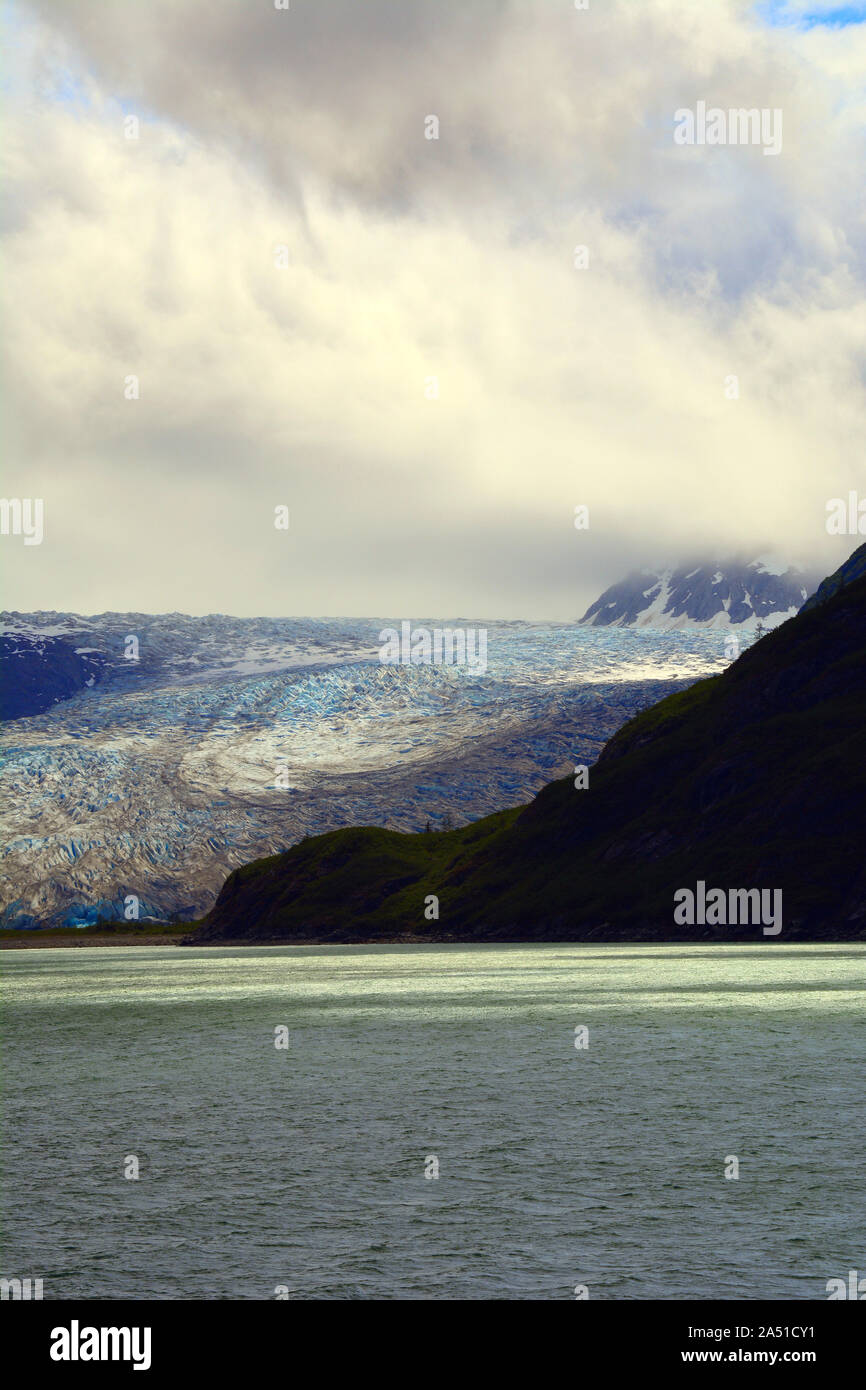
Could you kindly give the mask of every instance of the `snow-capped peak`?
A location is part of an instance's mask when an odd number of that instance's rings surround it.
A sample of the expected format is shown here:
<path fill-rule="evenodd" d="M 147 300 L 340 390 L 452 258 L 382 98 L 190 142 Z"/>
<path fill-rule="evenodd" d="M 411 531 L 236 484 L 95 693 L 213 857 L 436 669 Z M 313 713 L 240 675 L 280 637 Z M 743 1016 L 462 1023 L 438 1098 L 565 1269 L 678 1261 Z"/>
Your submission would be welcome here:
<path fill-rule="evenodd" d="M 585 624 L 648 627 L 660 629 L 682 628 L 696 624 L 712 628 L 736 627 L 748 630 L 773 628 L 795 614 L 803 604 L 803 591 L 813 592 L 821 576 L 783 562 L 773 555 L 762 555 L 750 561 L 734 560 L 684 564 L 677 568 L 635 571 L 606 590 L 580 620 Z"/>

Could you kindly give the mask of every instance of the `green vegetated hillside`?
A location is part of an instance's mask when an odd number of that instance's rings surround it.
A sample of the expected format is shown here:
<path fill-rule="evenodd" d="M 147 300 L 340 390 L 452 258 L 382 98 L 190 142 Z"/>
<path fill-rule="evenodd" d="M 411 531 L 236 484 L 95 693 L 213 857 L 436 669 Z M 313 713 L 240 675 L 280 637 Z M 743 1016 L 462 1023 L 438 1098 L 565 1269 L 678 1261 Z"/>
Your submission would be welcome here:
<path fill-rule="evenodd" d="M 286 853 L 249 864 L 230 875 L 195 941 L 353 941 L 425 936 L 432 940 L 602 940 L 765 939 L 759 926 L 677 926 L 673 915 L 675 890 L 704 881 L 709 887 L 782 889 L 783 929 L 777 940 L 866 938 L 866 577 L 860 577 L 866 545 L 826 584 L 805 610 L 751 647 L 724 672 L 658 703 L 621 728 L 591 770 L 588 790 L 576 790 L 571 776 L 546 786 L 532 802 L 451 832 L 408 835 L 371 828 L 342 830 L 306 840 Z M 428 894 L 439 897 L 439 920 L 424 919 Z"/>

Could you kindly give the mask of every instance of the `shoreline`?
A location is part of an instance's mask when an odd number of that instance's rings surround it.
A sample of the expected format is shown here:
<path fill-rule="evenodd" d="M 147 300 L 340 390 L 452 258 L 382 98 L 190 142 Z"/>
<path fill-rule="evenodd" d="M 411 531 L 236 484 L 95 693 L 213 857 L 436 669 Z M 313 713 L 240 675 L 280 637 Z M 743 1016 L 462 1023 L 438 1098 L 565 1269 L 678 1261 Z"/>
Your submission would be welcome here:
<path fill-rule="evenodd" d="M 36 929 L 32 931 L 22 932 L 14 939 L 0 938 L 0 950 L 94 947 L 118 947 L 144 945 L 179 945 L 181 940 L 190 934 L 186 930 L 175 933 L 118 934 L 98 934 L 74 936 L 70 933 L 46 932 Z"/>
<path fill-rule="evenodd" d="M 501 937 L 481 938 L 463 938 L 453 935 L 410 935 L 357 937 L 340 939 L 312 937 L 250 939 L 246 938 L 206 939 L 198 943 L 187 930 L 148 934 L 112 933 L 74 936 L 69 933 L 42 932 L 37 929 L 16 934 L 16 940 L 0 937 L 0 950 L 97 947 L 129 947 L 158 945 L 221 948 L 345 946 L 430 945 L 535 947 L 539 946 L 686 947 L 714 945 L 721 947 L 734 945 L 775 947 L 816 945 L 837 946 L 866 946 L 865 936 L 774 938 L 770 940 L 733 936 L 723 939 L 716 936 L 690 937 L 602 937 L 527 939 Z"/>

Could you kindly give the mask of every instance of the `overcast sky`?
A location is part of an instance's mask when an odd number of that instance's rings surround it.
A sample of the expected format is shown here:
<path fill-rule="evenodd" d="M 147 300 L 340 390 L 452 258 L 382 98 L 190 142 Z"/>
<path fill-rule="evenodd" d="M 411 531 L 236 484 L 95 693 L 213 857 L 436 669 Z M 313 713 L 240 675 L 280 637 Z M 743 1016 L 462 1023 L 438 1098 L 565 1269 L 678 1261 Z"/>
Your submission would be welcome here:
<path fill-rule="evenodd" d="M 573 618 L 634 564 L 767 548 L 830 570 L 858 543 L 825 534 L 826 501 L 866 487 L 864 120 L 866 113 L 866 6 L 695 0 L 504 0 L 295 0 L 286 11 L 267 0 L 31 0 L 6 7 L 3 142 L 4 496 L 44 499 L 44 543 L 1 537 L 5 608 L 286 614 Z M 675 111 L 707 106 L 782 111 L 782 149 L 676 144 Z M 589 530 L 574 529 L 575 506 L 589 507 Z M 274 527 L 275 507 L 289 507 L 289 530 Z M 588 248 L 588 266 L 575 267 L 575 246 Z"/>

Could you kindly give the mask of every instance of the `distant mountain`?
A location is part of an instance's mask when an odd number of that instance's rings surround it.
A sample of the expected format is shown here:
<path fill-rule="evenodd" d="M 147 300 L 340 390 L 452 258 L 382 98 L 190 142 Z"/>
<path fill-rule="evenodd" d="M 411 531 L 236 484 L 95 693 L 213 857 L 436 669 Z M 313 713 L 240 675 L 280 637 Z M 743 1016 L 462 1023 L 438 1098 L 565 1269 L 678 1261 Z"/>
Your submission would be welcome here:
<path fill-rule="evenodd" d="M 75 647 L 73 643 L 54 636 L 40 636 L 34 633 L 0 633 L 0 720 L 9 720 L 41 714 L 59 701 L 67 699 L 81 689 L 92 686 L 101 678 L 105 664 L 103 656 L 97 651 Z"/>
<path fill-rule="evenodd" d="M 503 811 L 451 832 L 408 835 L 370 828 L 346 829 L 308 839 L 283 854 L 249 864 L 231 874 L 194 941 L 391 940 L 411 936 L 436 940 L 765 940 L 763 928 L 752 921 L 718 925 L 698 915 L 693 926 L 676 924 L 676 895 L 686 889 L 700 899 L 706 887 L 730 894 L 780 895 L 779 940 L 866 939 L 866 578 L 861 576 L 751 646 L 725 670 L 659 702 L 627 723 L 606 745 L 584 788 L 572 776 L 548 784 L 527 807 Z M 424 908 L 435 901 L 439 915 L 429 921 Z"/>
<path fill-rule="evenodd" d="M 735 626 L 751 630 L 760 622 L 766 630 L 776 626 L 799 611 L 805 599 L 813 592 L 821 576 L 793 567 L 782 567 L 762 557 L 746 562 L 738 560 L 684 565 L 677 569 L 633 571 L 626 579 L 608 588 L 586 612 L 580 622 L 595 626 L 630 626 L 679 629 L 694 624 L 724 628 Z"/>

